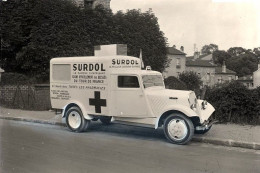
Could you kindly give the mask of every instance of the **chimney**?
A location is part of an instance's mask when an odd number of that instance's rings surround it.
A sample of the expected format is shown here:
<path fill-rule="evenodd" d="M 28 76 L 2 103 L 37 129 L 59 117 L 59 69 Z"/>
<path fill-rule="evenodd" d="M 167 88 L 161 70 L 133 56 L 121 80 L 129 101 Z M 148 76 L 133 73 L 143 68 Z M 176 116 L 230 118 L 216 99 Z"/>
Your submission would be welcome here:
<path fill-rule="evenodd" d="M 183 53 L 184 51 L 184 47 L 182 46 L 181 45 L 180 49 Z"/>
<path fill-rule="evenodd" d="M 200 52 L 196 51 L 195 53 L 194 51 L 194 60 L 198 59 L 200 55 Z"/>
<path fill-rule="evenodd" d="M 226 68 L 225 61 L 223 61 L 222 69 L 222 73 L 226 73 Z"/>

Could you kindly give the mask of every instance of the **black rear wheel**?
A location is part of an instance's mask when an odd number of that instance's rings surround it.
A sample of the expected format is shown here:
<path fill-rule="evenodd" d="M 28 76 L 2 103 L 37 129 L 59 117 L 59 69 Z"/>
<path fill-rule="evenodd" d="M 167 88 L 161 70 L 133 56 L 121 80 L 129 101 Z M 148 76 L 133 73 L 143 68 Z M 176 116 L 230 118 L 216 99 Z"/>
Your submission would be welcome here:
<path fill-rule="evenodd" d="M 85 119 L 79 107 L 75 106 L 74 106 L 69 109 L 68 110 L 65 114 L 66 120 L 66 124 L 71 131 L 76 132 L 82 132 L 86 130 L 89 127 L 90 121 Z"/>

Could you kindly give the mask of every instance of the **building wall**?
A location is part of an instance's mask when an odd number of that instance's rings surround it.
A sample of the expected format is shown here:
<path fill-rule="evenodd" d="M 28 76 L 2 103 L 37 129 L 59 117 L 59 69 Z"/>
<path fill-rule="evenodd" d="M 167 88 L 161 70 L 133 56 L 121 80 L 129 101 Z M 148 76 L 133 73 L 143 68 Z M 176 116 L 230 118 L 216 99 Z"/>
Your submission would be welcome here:
<path fill-rule="evenodd" d="M 96 6 L 101 4 L 101 6 L 102 4 L 104 8 L 109 9 L 110 9 L 110 0 L 95 0 L 93 4 L 93 7 L 97 7 Z"/>
<path fill-rule="evenodd" d="M 260 86 L 260 67 L 258 70 L 253 73 L 253 78 L 254 88 L 256 88 Z"/>
<path fill-rule="evenodd" d="M 102 4 L 104 8 L 109 9 L 110 9 L 110 2 L 111 0 L 71 0 L 74 1 L 77 5 L 78 6 L 83 8 L 84 6 L 85 1 L 87 2 L 91 2 L 92 1 L 93 3 L 92 8 L 95 8 L 96 6 L 101 4 L 101 6 Z"/>
<path fill-rule="evenodd" d="M 165 72 L 163 74 L 165 78 L 170 77 L 168 76 L 173 76 L 178 77 L 178 75 L 184 71 L 185 71 L 186 60 L 186 56 L 184 55 L 168 55 L 170 54 L 167 55 L 170 61 L 169 67 L 165 69 Z M 176 63 L 179 62 L 179 64 Z"/>
<path fill-rule="evenodd" d="M 186 69 L 186 71 L 192 71 L 199 75 L 203 83 L 203 86 L 207 85 L 208 86 L 214 86 L 215 82 L 215 68 L 213 67 L 201 67 L 191 66 L 187 66 Z"/>
<path fill-rule="evenodd" d="M 84 7 L 84 0 L 72 0 L 76 5 L 80 7 Z"/>
<path fill-rule="evenodd" d="M 243 81 L 239 80 L 240 84 L 241 83 L 249 89 L 254 89 L 254 87 L 253 80 L 245 80 Z"/>
<path fill-rule="evenodd" d="M 215 82 L 213 83 L 218 84 L 219 84 L 227 82 L 231 82 L 232 80 L 236 80 L 236 76 L 233 74 L 227 74 L 221 73 L 223 74 L 215 74 Z"/>

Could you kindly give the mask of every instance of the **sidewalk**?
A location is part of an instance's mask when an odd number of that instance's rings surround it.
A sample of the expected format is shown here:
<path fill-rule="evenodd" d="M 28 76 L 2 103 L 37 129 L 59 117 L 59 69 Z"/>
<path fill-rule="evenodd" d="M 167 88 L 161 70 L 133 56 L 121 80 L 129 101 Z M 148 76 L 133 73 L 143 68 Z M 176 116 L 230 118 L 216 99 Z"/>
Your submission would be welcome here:
<path fill-rule="evenodd" d="M 208 143 L 219 145 L 223 145 L 227 146 L 247 148 L 260 150 L 260 126 L 241 125 L 229 124 L 214 124 L 211 130 L 207 134 L 201 135 L 195 135 L 192 141 Z M 61 125 L 65 125 L 61 118 L 61 114 L 56 115 L 54 111 L 28 111 L 16 109 L 8 109 L 0 106 L 0 119 L 4 119 L 24 121 L 39 123 Z"/>

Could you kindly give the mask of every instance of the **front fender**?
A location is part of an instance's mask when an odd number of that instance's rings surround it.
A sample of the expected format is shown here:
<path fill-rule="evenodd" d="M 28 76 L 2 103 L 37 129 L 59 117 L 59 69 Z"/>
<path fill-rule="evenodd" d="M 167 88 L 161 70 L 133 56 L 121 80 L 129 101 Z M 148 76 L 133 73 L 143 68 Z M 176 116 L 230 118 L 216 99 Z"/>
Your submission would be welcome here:
<path fill-rule="evenodd" d="M 189 107 L 182 105 L 171 105 L 173 106 L 169 106 L 164 109 L 158 116 L 157 114 L 157 117 L 155 125 L 155 129 L 157 129 L 159 124 L 160 119 L 163 114 L 169 111 L 177 111 L 182 113 L 189 117 L 199 116 L 197 115 L 198 114 Z"/>
<path fill-rule="evenodd" d="M 198 106 L 197 104 L 198 114 L 200 118 L 200 122 L 202 123 L 210 117 L 215 110 L 215 109 L 211 104 L 207 102 L 207 104 L 206 108 L 203 109 L 202 106 L 202 102 L 205 100 L 198 100 Z"/>
<path fill-rule="evenodd" d="M 69 106 L 73 104 L 78 106 L 81 110 L 83 114 L 84 118 L 89 120 L 93 119 L 93 116 L 90 116 L 84 106 L 79 102 L 75 100 L 73 100 L 65 106 L 63 108 L 64 111 L 62 113 L 62 119 L 65 115 L 65 111 L 67 108 Z"/>

